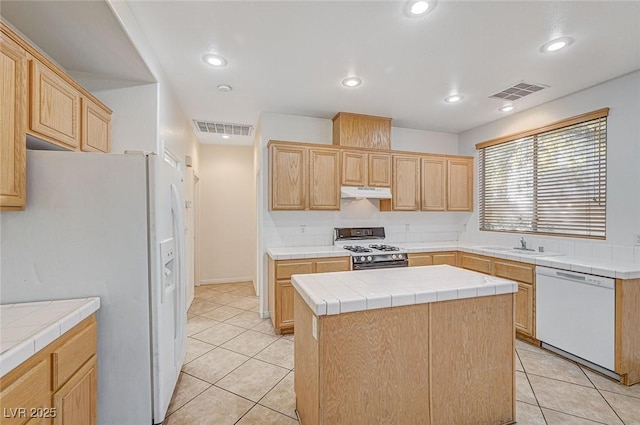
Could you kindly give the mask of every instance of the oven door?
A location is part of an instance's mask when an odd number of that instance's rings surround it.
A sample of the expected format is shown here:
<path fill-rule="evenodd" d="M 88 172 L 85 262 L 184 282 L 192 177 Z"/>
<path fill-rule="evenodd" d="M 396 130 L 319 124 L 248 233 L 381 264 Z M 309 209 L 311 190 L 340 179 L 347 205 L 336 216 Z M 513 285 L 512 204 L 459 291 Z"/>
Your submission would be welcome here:
<path fill-rule="evenodd" d="M 387 268 L 408 267 L 408 260 L 404 260 L 397 260 L 371 263 L 353 264 L 352 269 L 357 270 L 380 269 Z"/>

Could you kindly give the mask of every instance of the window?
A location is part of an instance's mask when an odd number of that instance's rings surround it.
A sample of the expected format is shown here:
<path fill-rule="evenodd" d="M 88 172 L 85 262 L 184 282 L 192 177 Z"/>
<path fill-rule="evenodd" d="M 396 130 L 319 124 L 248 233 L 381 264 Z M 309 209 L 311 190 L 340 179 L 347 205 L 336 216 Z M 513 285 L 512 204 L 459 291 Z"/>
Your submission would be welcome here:
<path fill-rule="evenodd" d="M 605 239 L 606 232 L 606 131 L 608 107 L 541 128 L 475 145 L 479 151 L 480 217 L 480 230 L 524 232 Z"/>

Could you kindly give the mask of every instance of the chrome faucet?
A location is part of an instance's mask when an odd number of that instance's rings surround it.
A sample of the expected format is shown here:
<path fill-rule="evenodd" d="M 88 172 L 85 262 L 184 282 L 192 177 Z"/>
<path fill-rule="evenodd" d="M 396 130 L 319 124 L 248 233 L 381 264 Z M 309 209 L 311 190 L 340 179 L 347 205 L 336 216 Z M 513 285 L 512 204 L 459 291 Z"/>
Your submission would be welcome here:
<path fill-rule="evenodd" d="M 519 249 L 526 250 L 527 250 L 527 243 L 525 239 L 523 238 L 525 237 L 521 237 L 520 244 L 521 244 L 521 248 Z"/>

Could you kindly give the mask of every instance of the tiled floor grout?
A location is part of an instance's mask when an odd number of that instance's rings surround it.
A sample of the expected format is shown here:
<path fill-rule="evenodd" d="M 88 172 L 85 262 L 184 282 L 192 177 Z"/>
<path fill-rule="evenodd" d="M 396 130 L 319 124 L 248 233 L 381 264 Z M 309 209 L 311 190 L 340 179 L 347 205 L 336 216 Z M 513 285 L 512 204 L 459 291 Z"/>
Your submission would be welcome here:
<path fill-rule="evenodd" d="M 200 301 L 216 304 L 217 306 L 197 314 L 190 312 L 188 321 L 193 320 L 199 317 L 212 321 L 210 325 L 189 336 L 193 341 L 197 341 L 212 346 L 207 351 L 197 354 L 200 348 L 206 349 L 206 346 L 196 348 L 193 353 L 195 357 L 189 358 L 189 362 L 184 364 L 186 366 L 206 355 L 210 354 L 216 350 L 221 349 L 233 354 L 233 356 L 243 356 L 247 358 L 238 358 L 228 365 L 229 369 L 228 371 L 225 366 L 221 369 L 210 369 L 214 375 L 208 375 L 206 376 L 216 376 L 215 382 L 200 377 L 198 371 L 189 370 L 189 372 L 182 371 L 182 373 L 190 378 L 202 382 L 194 387 L 197 394 L 192 394 L 186 393 L 188 400 L 180 400 L 183 404 L 167 416 L 168 424 L 173 425 L 181 425 L 188 422 L 182 422 L 178 418 L 175 422 L 172 417 L 176 414 L 176 417 L 180 416 L 179 412 L 185 408 L 185 412 L 197 403 L 197 399 L 213 388 L 233 396 L 236 401 L 241 401 L 240 405 L 242 410 L 238 411 L 223 419 L 224 425 L 255 423 L 256 418 L 262 413 L 268 416 L 274 424 L 289 424 L 298 423 L 297 414 L 290 403 L 288 392 L 292 392 L 293 388 L 288 388 L 288 385 L 282 385 L 277 391 L 276 389 L 294 371 L 293 367 L 289 368 L 292 353 L 288 354 L 289 349 L 286 344 L 282 344 L 261 356 L 271 359 L 257 358 L 259 356 L 279 341 L 284 340 L 292 342 L 294 338 L 282 335 L 277 335 L 273 332 L 268 332 L 266 323 L 270 323 L 269 319 L 262 319 L 254 325 L 252 325 L 253 319 L 248 315 L 246 315 L 247 312 L 259 315 L 255 306 L 257 298 L 247 294 L 250 283 L 239 283 L 237 284 L 224 284 L 224 286 L 212 285 L 209 287 L 197 287 L 196 294 L 194 300 L 194 306 L 201 305 Z M 605 401 L 605 405 L 610 409 L 618 420 L 623 424 L 625 423 L 620 413 L 616 411 L 613 405 L 607 399 L 601 391 L 625 397 L 634 397 L 636 393 L 625 391 L 609 391 L 609 387 L 606 389 L 597 387 L 600 385 L 586 373 L 582 366 L 540 348 L 520 342 L 516 346 L 516 359 L 522 367 L 522 372 L 525 376 L 536 404 L 532 403 L 531 397 L 526 398 L 530 401 L 521 401 L 516 399 L 518 403 L 522 403 L 529 406 L 535 406 L 538 410 L 538 420 L 535 424 L 542 423 L 549 425 L 557 423 L 557 418 L 547 417 L 552 412 L 573 417 L 579 419 L 589 420 L 598 423 L 605 423 L 601 419 L 597 420 L 589 416 L 589 411 L 585 410 L 584 415 L 580 416 L 581 411 L 571 410 L 573 413 L 566 412 L 558 409 L 558 406 L 564 409 L 561 404 L 555 405 L 549 401 L 546 402 L 552 406 L 541 406 L 539 396 L 536 392 L 530 378 L 536 376 L 536 388 L 544 395 L 546 392 L 546 400 L 551 400 L 546 388 L 541 384 L 548 382 L 547 380 L 555 381 L 586 389 L 595 389 L 600 397 Z M 237 373 L 238 369 L 246 365 L 245 371 L 252 373 L 260 368 L 258 363 L 252 362 L 250 366 L 246 364 L 253 360 L 263 363 L 269 367 L 273 367 L 273 373 L 269 372 L 270 376 L 267 381 L 254 381 L 258 384 L 262 383 L 268 386 L 260 387 L 256 392 L 255 388 L 243 389 L 242 385 L 246 385 L 247 382 L 251 382 L 243 372 Z M 205 339 L 209 336 L 204 334 L 198 338 L 198 335 L 220 324 L 241 328 L 241 332 L 217 344 L 212 344 Z M 245 335 L 244 340 L 248 340 L 252 337 L 246 335 L 248 331 L 252 331 L 264 335 L 275 337 L 272 341 L 261 337 L 255 345 L 247 347 L 247 352 L 253 352 L 252 347 L 253 349 L 260 348 L 257 352 L 251 355 L 241 352 L 242 347 L 239 343 L 243 340 L 236 341 L 234 349 L 222 346 L 237 338 Z M 530 354 L 526 356 L 524 363 L 520 353 L 522 351 L 538 353 L 542 353 L 554 359 L 562 359 L 562 365 L 566 365 L 566 375 L 563 375 L 564 371 L 558 375 L 551 373 L 544 374 L 547 367 L 560 367 L 554 364 L 559 362 L 556 360 L 540 360 L 540 364 L 532 363 L 543 357 Z M 205 316 L 223 307 L 229 307 L 240 311 L 222 320 L 212 319 Z M 592 386 L 589 386 L 584 383 L 577 383 L 573 381 L 576 372 L 570 368 L 578 367 L 587 380 Z M 230 378 L 222 384 L 234 390 L 230 390 L 218 385 L 223 380 L 235 373 L 234 378 Z M 278 370 L 282 370 L 287 372 L 282 377 L 278 377 L 275 381 L 270 378 L 275 378 L 279 374 Z M 228 323 L 244 313 L 246 318 L 238 318 L 236 324 Z M 226 311 L 219 312 L 221 317 L 228 313 L 233 313 L 236 311 L 227 309 Z M 221 407 L 212 405 L 210 414 L 216 413 L 215 410 Z M 530 423 L 525 418 L 517 423 L 524 425 Z M 218 395 L 224 393 L 215 393 L 216 400 L 221 397 L 221 401 L 225 396 Z M 229 302 L 220 302 L 219 297 L 220 295 Z M 203 360 L 200 365 L 195 365 L 192 369 L 208 363 Z M 238 303 L 244 307 L 252 305 L 252 307 L 248 309 L 237 306 Z M 234 366 L 235 361 L 243 360 L 240 364 Z M 206 384 L 206 388 L 201 390 L 199 385 Z M 210 418 L 205 420 L 208 423 L 215 423 Z M 247 395 L 257 399 L 256 402 L 246 396 Z M 236 332 L 231 330 L 233 328 L 226 328 L 228 332 Z M 194 381 L 189 384 L 186 380 L 184 385 L 192 385 Z M 274 359 L 282 364 L 277 364 L 272 362 Z M 190 413 L 186 413 L 181 417 L 188 417 Z M 228 295 L 232 296 L 233 300 L 229 301 Z M 204 401 L 201 401 L 199 407 L 201 409 Z M 268 409 L 271 413 L 259 409 Z M 203 324 L 209 324 L 205 321 L 199 322 Z M 218 336 L 212 338 L 217 342 Z M 234 293 L 234 291 L 242 292 L 243 294 Z M 237 394 L 244 391 L 245 395 Z M 267 343 L 266 345 L 261 347 L 262 343 Z M 548 366 L 548 362 L 555 366 Z M 552 383 L 548 387 L 555 387 Z M 207 397 L 214 397 L 210 393 Z M 267 397 L 273 393 L 272 398 Z M 562 376 L 568 376 L 566 380 Z M 638 392 L 638 398 L 640 398 L 640 392 Z M 531 410 L 530 414 L 536 413 Z M 204 398 L 201 400 L 212 400 L 208 399 Z M 530 367 L 525 366 L 526 362 Z M 288 366 L 281 366 L 286 363 Z M 224 372 L 219 376 L 215 375 Z M 236 306 L 231 306 L 235 302 Z M 195 329 L 201 324 L 197 324 Z M 524 413 L 526 417 L 526 408 Z M 530 373 L 527 369 L 531 369 Z M 594 393 L 593 397 L 597 397 Z M 282 400 L 284 396 L 286 400 Z M 292 412 L 295 416 L 291 416 Z"/>

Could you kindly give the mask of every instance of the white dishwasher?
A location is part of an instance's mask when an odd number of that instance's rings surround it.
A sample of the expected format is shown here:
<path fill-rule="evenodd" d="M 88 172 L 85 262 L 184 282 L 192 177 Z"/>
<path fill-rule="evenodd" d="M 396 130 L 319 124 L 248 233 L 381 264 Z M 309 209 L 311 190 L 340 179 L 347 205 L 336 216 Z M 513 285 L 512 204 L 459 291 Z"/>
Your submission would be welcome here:
<path fill-rule="evenodd" d="M 617 377 L 614 371 L 615 347 L 615 279 L 537 266 L 536 271 L 536 335 L 545 347 L 596 369 L 613 377 Z"/>

